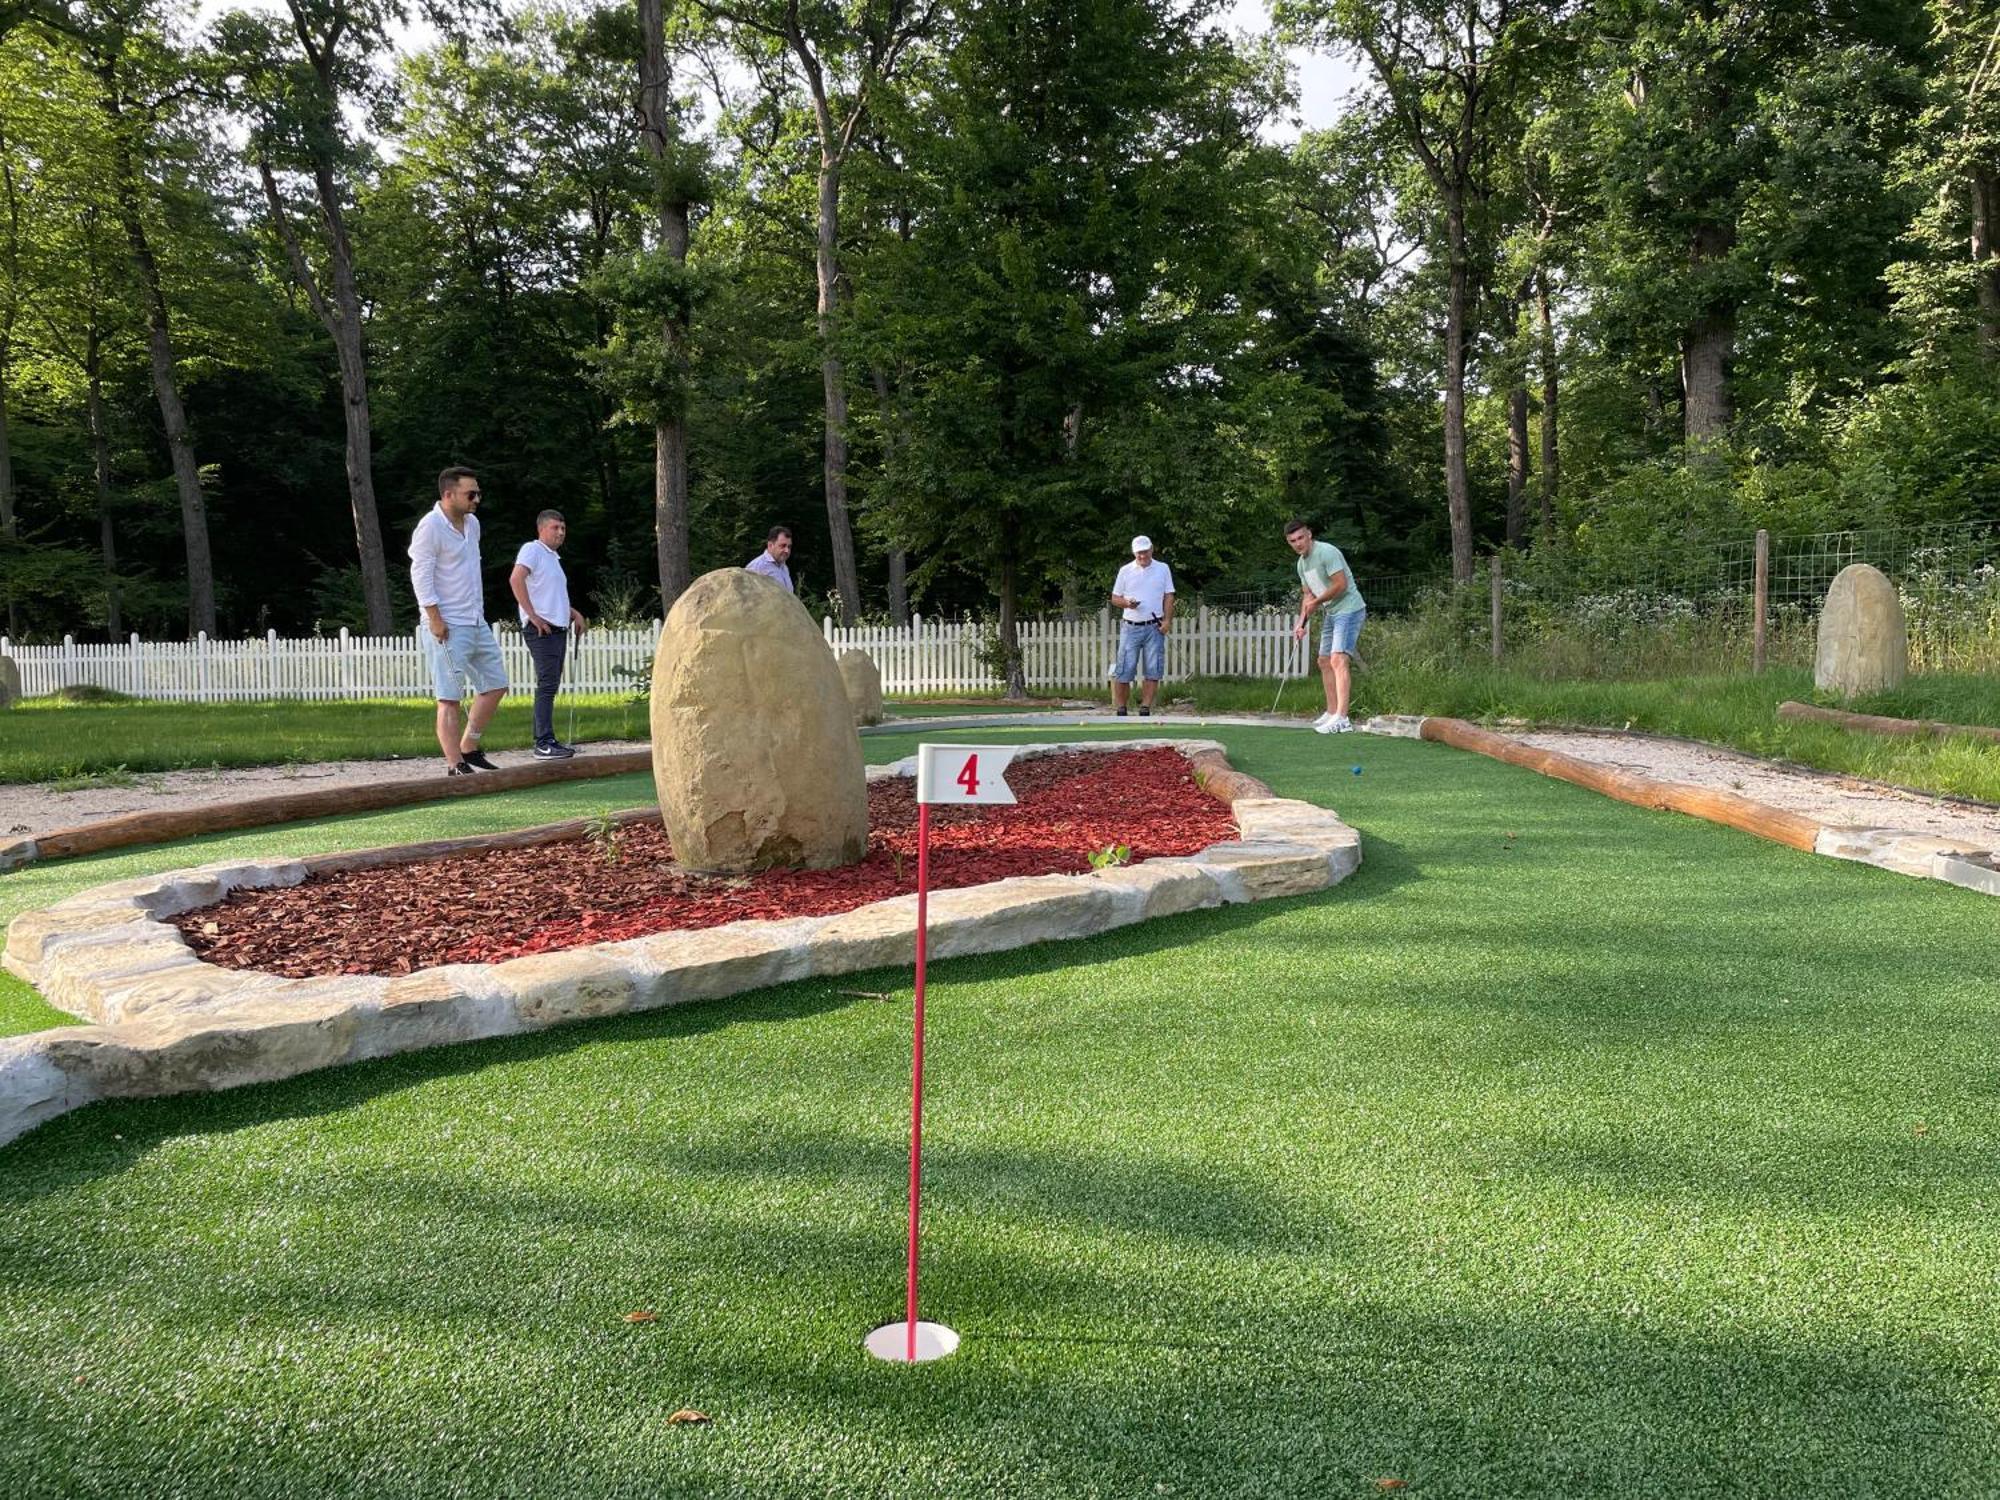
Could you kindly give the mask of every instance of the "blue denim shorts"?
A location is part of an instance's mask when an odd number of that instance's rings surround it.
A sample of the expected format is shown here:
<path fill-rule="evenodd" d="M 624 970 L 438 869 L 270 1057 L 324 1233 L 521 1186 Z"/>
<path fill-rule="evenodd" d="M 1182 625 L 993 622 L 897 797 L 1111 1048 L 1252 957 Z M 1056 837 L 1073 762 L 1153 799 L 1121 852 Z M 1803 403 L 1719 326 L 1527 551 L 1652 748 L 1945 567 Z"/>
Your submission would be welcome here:
<path fill-rule="evenodd" d="M 1112 676 L 1116 681 L 1130 684 L 1140 674 L 1148 681 L 1158 681 L 1164 678 L 1165 637 L 1154 622 L 1123 622 Z"/>
<path fill-rule="evenodd" d="M 448 639 L 440 644 L 425 623 L 421 627 L 433 680 L 435 699 L 454 703 L 463 699 L 465 682 L 470 681 L 474 695 L 508 687 L 509 681 L 504 662 L 491 630 L 485 626 L 448 622 Z"/>
<path fill-rule="evenodd" d="M 1329 657 L 1336 653 L 1352 655 L 1367 612 L 1364 608 L 1341 614 L 1327 614 L 1322 618 L 1319 657 Z"/>

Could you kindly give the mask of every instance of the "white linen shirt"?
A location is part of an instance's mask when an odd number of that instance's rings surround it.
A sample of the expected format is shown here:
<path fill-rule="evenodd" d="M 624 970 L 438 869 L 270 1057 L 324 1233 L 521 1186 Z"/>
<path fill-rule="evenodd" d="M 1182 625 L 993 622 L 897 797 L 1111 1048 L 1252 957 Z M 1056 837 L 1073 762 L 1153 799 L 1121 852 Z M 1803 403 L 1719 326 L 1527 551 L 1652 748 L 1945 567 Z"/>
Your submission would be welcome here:
<path fill-rule="evenodd" d="M 1160 618 L 1163 614 L 1165 597 L 1175 592 L 1171 571 L 1167 564 L 1155 558 L 1148 566 L 1142 568 L 1135 562 L 1128 562 L 1118 572 L 1112 591 L 1117 595 L 1138 601 L 1138 608 L 1125 608 L 1123 618 L 1129 622 L 1142 622 Z"/>
<path fill-rule="evenodd" d="M 558 553 L 548 547 L 537 537 L 524 544 L 517 554 L 514 565 L 527 569 L 526 592 L 535 612 L 559 630 L 566 630 L 570 624 L 571 607 L 565 575 Z M 520 615 L 523 627 L 529 623 L 529 611 L 521 610 Z"/>
<path fill-rule="evenodd" d="M 467 515 L 463 535 L 453 526 L 440 507 L 435 506 L 416 524 L 409 547 L 412 586 L 420 609 L 435 604 L 446 624 L 484 625 L 483 589 L 479 555 L 479 523 L 476 515 Z"/>

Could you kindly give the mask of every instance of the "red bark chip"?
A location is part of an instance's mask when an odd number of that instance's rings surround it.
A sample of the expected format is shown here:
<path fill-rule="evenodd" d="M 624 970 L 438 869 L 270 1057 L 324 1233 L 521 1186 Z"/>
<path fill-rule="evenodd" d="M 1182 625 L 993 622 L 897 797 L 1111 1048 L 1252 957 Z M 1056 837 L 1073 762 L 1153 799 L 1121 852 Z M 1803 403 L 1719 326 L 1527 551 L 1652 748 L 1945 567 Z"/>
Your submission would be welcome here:
<path fill-rule="evenodd" d="M 294 888 L 245 890 L 173 919 L 192 949 L 209 963 L 299 978 L 334 973 L 398 975 L 445 963 L 483 963 L 669 931 L 704 928 L 747 919 L 828 915 L 915 890 L 917 806 L 909 777 L 871 784 L 869 853 L 856 865 L 824 871 L 776 870 L 740 877 L 693 875 L 675 866 L 664 832 L 657 824 L 633 824 L 620 831 L 612 862 L 602 846 L 583 840 L 316 876 Z M 930 868 L 932 889 L 963 887 L 1015 876 L 1086 871 L 1090 853 L 1123 843 L 1133 859 L 1188 854 L 1237 835 L 1229 810 L 1202 792 L 1177 750 L 1154 749 L 1106 753 L 1067 753 L 1016 761 L 1006 772 L 1017 805 L 933 808 Z"/>

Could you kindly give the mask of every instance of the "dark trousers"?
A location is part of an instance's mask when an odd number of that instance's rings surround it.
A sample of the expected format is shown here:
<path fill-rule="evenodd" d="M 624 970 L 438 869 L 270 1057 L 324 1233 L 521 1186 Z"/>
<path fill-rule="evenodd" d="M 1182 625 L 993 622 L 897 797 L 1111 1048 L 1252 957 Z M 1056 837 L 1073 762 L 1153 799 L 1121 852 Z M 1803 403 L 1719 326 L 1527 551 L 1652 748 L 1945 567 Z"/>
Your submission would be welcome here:
<path fill-rule="evenodd" d="M 555 742 L 553 723 L 553 707 L 564 669 L 569 633 L 566 628 L 558 628 L 545 635 L 539 634 L 533 624 L 523 627 L 524 638 L 535 668 L 536 678 L 533 719 L 535 742 L 538 747 Z"/>

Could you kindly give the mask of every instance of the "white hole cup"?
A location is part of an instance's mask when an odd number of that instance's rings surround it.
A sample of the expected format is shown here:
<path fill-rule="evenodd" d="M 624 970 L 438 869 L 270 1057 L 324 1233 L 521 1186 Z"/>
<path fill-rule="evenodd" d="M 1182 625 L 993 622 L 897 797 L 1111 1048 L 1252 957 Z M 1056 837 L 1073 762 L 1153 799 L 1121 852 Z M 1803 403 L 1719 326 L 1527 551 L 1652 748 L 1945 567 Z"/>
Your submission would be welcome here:
<path fill-rule="evenodd" d="M 907 1321 L 899 1320 L 872 1330 L 864 1339 L 864 1348 L 875 1358 L 892 1363 L 910 1363 Z M 949 1327 L 920 1319 L 916 1326 L 916 1363 L 930 1362 L 950 1356 L 959 1346 L 959 1335 Z"/>

